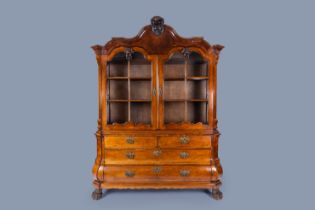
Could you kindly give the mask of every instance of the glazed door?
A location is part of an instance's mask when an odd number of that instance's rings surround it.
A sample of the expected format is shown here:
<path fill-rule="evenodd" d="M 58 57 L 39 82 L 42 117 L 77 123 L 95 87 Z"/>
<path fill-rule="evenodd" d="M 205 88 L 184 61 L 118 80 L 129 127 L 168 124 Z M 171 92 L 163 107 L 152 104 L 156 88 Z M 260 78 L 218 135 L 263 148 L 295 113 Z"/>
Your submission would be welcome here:
<path fill-rule="evenodd" d="M 159 113 L 160 118 L 159 123 L 160 128 L 204 128 L 209 126 L 209 97 L 208 97 L 210 74 L 208 61 L 202 57 L 199 53 L 185 49 L 181 49 L 174 52 L 169 56 L 162 58 L 159 63 L 159 75 L 160 80 L 159 84 L 161 93 L 159 101 L 160 109 Z"/>
<path fill-rule="evenodd" d="M 117 53 L 107 62 L 106 69 L 106 103 L 107 127 L 115 129 L 126 129 L 130 128 L 135 129 L 139 128 L 142 129 L 154 129 L 156 126 L 156 86 L 155 69 L 154 65 L 155 61 L 152 57 L 145 55 L 145 52 L 136 49 L 124 48 L 123 50 Z"/>

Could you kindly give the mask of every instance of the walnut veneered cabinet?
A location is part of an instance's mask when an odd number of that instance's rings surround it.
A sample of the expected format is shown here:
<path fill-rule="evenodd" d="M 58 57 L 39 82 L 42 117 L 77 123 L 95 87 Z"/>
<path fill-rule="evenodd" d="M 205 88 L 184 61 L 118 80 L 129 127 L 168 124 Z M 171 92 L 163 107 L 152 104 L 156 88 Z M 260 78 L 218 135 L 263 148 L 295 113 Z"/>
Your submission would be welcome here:
<path fill-rule="evenodd" d="M 92 194 L 93 199 L 100 199 L 102 195 L 102 189 L 209 189 L 213 198 L 222 199 L 222 194 L 219 189 L 221 182 L 222 169 L 218 155 L 218 140 L 220 134 L 217 129 L 216 106 L 217 79 L 216 74 L 219 55 L 224 46 L 218 45 L 210 45 L 202 37 L 184 38 L 178 35 L 172 27 L 164 24 L 163 18 L 156 16 L 151 19 L 151 24 L 146 26 L 134 38 L 113 38 L 103 46 L 97 45 L 92 47 L 95 52 L 98 65 L 99 101 L 99 110 L 98 129 L 96 133 L 97 143 L 97 156 L 92 170 L 94 179 L 93 183 L 95 190 Z"/>

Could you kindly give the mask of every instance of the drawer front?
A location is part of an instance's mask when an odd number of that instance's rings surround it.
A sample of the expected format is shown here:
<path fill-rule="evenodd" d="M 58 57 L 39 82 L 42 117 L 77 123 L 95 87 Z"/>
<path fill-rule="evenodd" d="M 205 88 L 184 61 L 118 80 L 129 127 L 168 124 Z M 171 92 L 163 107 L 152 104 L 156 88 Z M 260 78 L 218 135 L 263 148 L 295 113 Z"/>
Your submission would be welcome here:
<path fill-rule="evenodd" d="M 143 136 L 105 136 L 105 148 L 112 149 L 116 149 L 123 148 L 121 149 L 127 148 L 125 149 L 132 148 L 155 148 L 157 144 L 156 138 L 148 136 L 149 137 Z"/>
<path fill-rule="evenodd" d="M 133 165 L 146 164 L 187 164 L 208 165 L 210 162 L 210 156 L 211 154 L 210 149 L 191 150 L 187 150 L 181 149 L 182 150 L 173 149 L 167 150 L 157 149 L 151 150 L 137 149 L 132 150 L 105 150 L 105 164 L 129 164 Z"/>
<path fill-rule="evenodd" d="M 170 181 L 174 182 L 175 181 L 210 181 L 211 177 L 211 168 L 208 166 L 175 166 L 155 165 L 150 166 L 108 166 L 104 168 L 104 181 L 111 182 L 129 182 L 152 181 Z"/>
<path fill-rule="evenodd" d="M 183 135 L 180 135 L 176 136 L 162 136 L 158 138 L 158 141 L 159 147 L 164 148 L 210 148 L 211 146 L 211 137 L 209 136 L 195 136 Z"/>

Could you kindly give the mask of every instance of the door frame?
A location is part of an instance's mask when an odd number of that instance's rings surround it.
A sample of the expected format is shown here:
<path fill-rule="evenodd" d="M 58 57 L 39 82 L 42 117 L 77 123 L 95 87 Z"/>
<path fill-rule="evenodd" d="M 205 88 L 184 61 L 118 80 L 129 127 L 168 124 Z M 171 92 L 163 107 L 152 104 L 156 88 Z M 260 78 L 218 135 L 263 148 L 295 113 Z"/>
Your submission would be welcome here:
<path fill-rule="evenodd" d="M 100 114 L 103 130 L 123 130 L 127 129 L 138 130 L 152 130 L 157 129 L 157 94 L 154 95 L 154 90 L 156 93 L 157 87 L 157 56 L 148 54 L 143 48 L 137 47 L 117 47 L 111 51 L 108 55 L 102 55 L 101 60 L 99 64 L 101 72 L 101 78 L 99 82 L 99 87 L 100 96 L 99 98 Z M 125 52 L 128 48 L 135 52 L 141 53 L 147 61 L 151 62 L 151 124 L 137 123 L 130 122 L 109 124 L 107 122 L 107 95 L 106 97 L 107 89 L 107 63 L 111 61 L 114 57 L 116 55 L 121 52 Z"/>
<path fill-rule="evenodd" d="M 215 102 L 214 97 L 211 97 L 211 91 L 216 93 L 216 89 L 212 86 L 217 82 L 210 80 L 214 78 L 214 67 L 213 69 L 215 59 L 211 56 L 211 53 L 207 52 L 200 48 L 196 47 L 175 47 L 170 50 L 167 54 L 159 55 L 158 60 L 158 87 L 159 91 L 158 108 L 158 128 L 161 129 L 210 129 L 214 118 L 214 114 L 216 114 L 212 111 L 216 108 L 214 106 Z M 164 121 L 164 67 L 164 63 L 171 58 L 172 55 L 176 52 L 181 52 L 185 49 L 189 51 L 198 53 L 200 56 L 208 62 L 208 78 L 207 88 L 208 97 L 207 95 L 208 101 L 208 124 L 204 124 L 200 122 L 196 123 L 185 122 L 165 124 Z"/>

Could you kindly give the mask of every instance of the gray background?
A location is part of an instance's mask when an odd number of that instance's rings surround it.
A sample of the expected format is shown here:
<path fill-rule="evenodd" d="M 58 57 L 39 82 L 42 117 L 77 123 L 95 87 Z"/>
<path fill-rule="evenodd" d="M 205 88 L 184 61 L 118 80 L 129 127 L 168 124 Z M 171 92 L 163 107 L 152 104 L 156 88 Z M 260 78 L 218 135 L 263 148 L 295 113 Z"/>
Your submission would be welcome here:
<path fill-rule="evenodd" d="M 0 5 L 0 163 L 1 168 L 0 183 L 0 209 L 164 209 L 314 209 L 313 194 L 315 172 L 314 167 L 314 85 L 315 5 L 309 1 L 173 1 L 41 1 L 2 1 Z M 187 37 L 202 35 L 210 42 L 225 45 L 218 68 L 218 117 L 221 134 L 220 155 L 224 169 L 223 184 L 224 199 L 219 202 L 210 199 L 208 194 L 201 191 L 113 191 L 100 201 L 91 201 L 92 184 L 91 169 L 95 155 L 95 139 L 93 134 L 96 130 L 97 110 L 97 67 L 94 54 L 90 46 L 96 44 L 103 44 L 113 36 L 135 36 L 142 26 L 148 24 L 152 15 L 160 15 L 182 35 Z"/>

